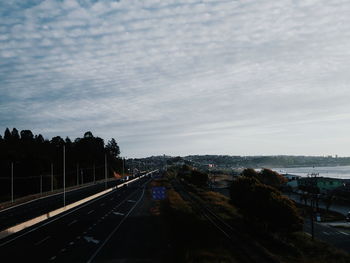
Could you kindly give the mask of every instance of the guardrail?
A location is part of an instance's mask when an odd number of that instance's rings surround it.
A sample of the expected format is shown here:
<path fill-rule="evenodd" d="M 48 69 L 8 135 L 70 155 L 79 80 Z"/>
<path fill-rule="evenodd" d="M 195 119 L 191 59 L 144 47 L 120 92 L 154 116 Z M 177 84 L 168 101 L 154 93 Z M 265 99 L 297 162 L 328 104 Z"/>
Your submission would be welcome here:
<path fill-rule="evenodd" d="M 157 170 L 155 170 L 128 181 L 111 188 L 105 190 L 91 196 L 85 198 L 61 208 L 54 210 L 40 216 L 34 218 L 27 221 L 6 229 L 0 232 L 0 239 L 4 238 L 10 235 L 18 232 L 39 223 L 43 221 L 58 215 L 71 209 L 97 198 L 125 185 L 127 185 L 144 177 L 151 174 Z"/>

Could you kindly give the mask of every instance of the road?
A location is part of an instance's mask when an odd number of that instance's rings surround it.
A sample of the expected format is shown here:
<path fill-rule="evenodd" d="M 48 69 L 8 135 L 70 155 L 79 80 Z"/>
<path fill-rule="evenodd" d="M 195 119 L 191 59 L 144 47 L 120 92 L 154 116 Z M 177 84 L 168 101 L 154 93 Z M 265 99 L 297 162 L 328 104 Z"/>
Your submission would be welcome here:
<path fill-rule="evenodd" d="M 0 231 L 36 217 L 47 213 L 51 211 L 59 208 L 63 206 L 63 193 L 59 193 L 51 196 L 34 200 L 33 201 L 0 211 Z M 105 189 L 105 183 L 99 183 L 89 186 L 80 188 L 66 192 L 66 205 L 73 203 L 87 197 L 99 192 Z M 107 187 L 110 188 L 117 185 L 117 184 L 122 183 L 118 180 L 115 180 L 107 182 Z"/>
<path fill-rule="evenodd" d="M 335 228 L 331 227 L 324 223 L 318 223 L 314 222 L 314 236 L 315 238 L 323 241 L 333 245 L 334 246 L 347 252 L 350 253 L 350 229 L 343 229 Z M 311 234 L 311 224 L 310 220 L 305 220 L 304 229 L 304 231 L 310 234 Z"/>
<path fill-rule="evenodd" d="M 127 187 L 123 187 L 112 191 L 107 194 L 80 206 L 50 219 L 40 224 L 26 229 L 8 237 L 0 241 L 0 253 L 2 258 L 10 259 L 15 262 L 89 262 L 100 261 L 101 258 L 119 257 L 115 252 L 119 247 L 123 248 L 127 245 L 130 248 L 128 253 L 132 253 L 134 244 L 134 240 L 138 240 L 142 235 L 142 230 L 147 221 L 143 222 L 142 217 L 138 219 L 139 225 L 134 222 L 128 221 L 134 214 L 133 218 L 137 218 L 137 213 L 142 213 L 143 202 L 145 194 L 145 185 L 150 179 L 146 177 L 132 183 Z M 128 245 L 124 239 L 120 240 L 117 239 L 126 235 L 131 239 Z M 147 239 L 144 235 L 139 241 L 147 243 Z M 132 232 L 135 226 L 138 233 Z M 129 232 L 130 230 L 132 234 L 130 237 Z"/>
<path fill-rule="evenodd" d="M 326 223 L 320 223 L 314 222 L 314 228 L 315 238 L 331 244 L 335 247 L 344 250 L 350 254 L 350 230 L 336 228 L 328 226 Z M 330 211 L 331 210 L 341 213 L 345 215 L 350 209 L 350 208 L 346 206 L 336 205 L 335 204 L 330 207 Z M 304 223 L 304 232 L 311 234 L 311 225 L 310 220 L 306 219 Z M 213 190 L 229 197 L 229 190 L 226 188 L 216 188 Z M 288 197 L 297 202 L 300 202 L 300 197 L 295 194 L 289 194 Z M 325 204 L 319 203 L 320 207 L 325 208 Z"/>
<path fill-rule="evenodd" d="M 330 206 L 329 210 L 337 212 L 343 214 L 345 217 L 347 214 L 350 210 L 350 206 L 337 204 L 333 202 L 334 203 Z M 300 200 L 300 195 L 293 193 L 288 193 L 284 195 L 288 196 L 291 199 L 298 203 L 304 204 L 305 203 Z M 326 205 L 321 199 L 319 202 L 319 207 L 325 209 L 326 209 Z M 308 199 L 307 204 L 310 205 L 310 200 L 309 201 Z"/>

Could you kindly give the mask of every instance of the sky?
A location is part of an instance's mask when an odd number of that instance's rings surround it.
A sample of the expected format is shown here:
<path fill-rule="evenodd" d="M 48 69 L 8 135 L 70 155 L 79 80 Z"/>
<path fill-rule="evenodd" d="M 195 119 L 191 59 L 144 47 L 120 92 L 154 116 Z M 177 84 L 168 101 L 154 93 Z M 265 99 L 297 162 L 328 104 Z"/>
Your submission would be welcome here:
<path fill-rule="evenodd" d="M 350 2 L 346 0 L 202 0 L 100 0 L 30 0 L 7 0 L 0 2 L 0 133 L 9 128 L 28 129 L 49 139 L 56 135 L 73 138 L 80 137 L 87 131 L 105 139 L 115 138 L 120 146 L 122 156 L 139 157 L 163 154 L 172 155 L 208 154 L 249 155 L 329 155 L 350 156 Z"/>

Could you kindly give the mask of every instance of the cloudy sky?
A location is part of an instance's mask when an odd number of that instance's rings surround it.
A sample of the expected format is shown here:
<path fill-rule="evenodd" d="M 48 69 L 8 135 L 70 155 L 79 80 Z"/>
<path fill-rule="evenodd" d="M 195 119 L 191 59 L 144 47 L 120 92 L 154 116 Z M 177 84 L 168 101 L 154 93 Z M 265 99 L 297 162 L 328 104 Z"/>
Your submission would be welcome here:
<path fill-rule="evenodd" d="M 57 135 L 73 138 L 80 137 L 88 130 L 106 140 L 114 137 L 119 143 L 123 156 L 138 157 L 161 154 L 177 155 L 200 154 L 261 155 L 284 154 L 329 155 L 350 156 L 350 2 L 346 0 L 178 0 L 67 0 L 63 1 L 55 0 L 7 0 L 0 3 L 0 133 L 7 128 L 28 129 L 47 138 Z"/>

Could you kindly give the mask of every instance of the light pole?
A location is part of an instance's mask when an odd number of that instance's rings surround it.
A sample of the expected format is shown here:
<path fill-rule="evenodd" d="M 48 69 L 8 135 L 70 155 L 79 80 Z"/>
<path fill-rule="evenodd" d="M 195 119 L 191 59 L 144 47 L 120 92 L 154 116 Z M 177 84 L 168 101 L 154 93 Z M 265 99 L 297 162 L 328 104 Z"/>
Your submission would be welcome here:
<path fill-rule="evenodd" d="M 40 195 L 42 195 L 42 175 L 40 175 Z"/>
<path fill-rule="evenodd" d="M 124 165 L 125 159 L 123 156 L 122 161 L 122 173 L 124 179 Z"/>
<path fill-rule="evenodd" d="M 77 163 L 77 187 L 79 184 L 79 163 Z"/>
<path fill-rule="evenodd" d="M 65 145 L 63 145 L 63 202 L 65 208 L 66 205 L 66 200 L 65 185 Z"/>
<path fill-rule="evenodd" d="M 53 163 L 51 163 L 51 192 L 53 192 Z"/>
<path fill-rule="evenodd" d="M 93 181 L 95 185 L 95 161 L 93 164 Z"/>
<path fill-rule="evenodd" d="M 105 190 L 107 187 L 107 156 L 105 153 Z"/>
<path fill-rule="evenodd" d="M 13 169 L 14 171 L 13 166 L 13 162 L 11 162 L 11 200 L 12 204 L 14 200 L 13 199 L 13 184 L 14 186 L 13 179 Z"/>

